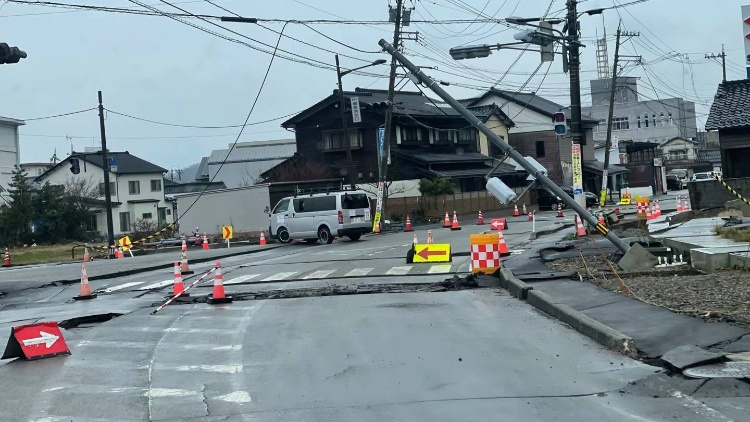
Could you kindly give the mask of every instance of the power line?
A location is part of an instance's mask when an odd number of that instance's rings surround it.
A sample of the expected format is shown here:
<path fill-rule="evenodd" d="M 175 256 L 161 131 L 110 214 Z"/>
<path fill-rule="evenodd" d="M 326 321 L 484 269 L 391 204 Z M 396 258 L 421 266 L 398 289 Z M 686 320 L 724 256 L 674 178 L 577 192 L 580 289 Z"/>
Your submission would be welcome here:
<path fill-rule="evenodd" d="M 95 107 L 87 109 L 71 112 L 53 115 L 33 118 L 23 119 L 25 121 L 31 121 L 42 120 L 61 117 L 73 115 L 83 113 L 90 111 L 96 110 L 96 107 Z"/>
<path fill-rule="evenodd" d="M 175 127 L 199 129 L 215 129 L 238 128 L 242 128 L 271 122 L 295 115 L 301 112 L 299 111 L 281 116 L 262 121 L 235 125 L 211 126 L 206 126 L 190 125 L 170 123 L 157 121 L 135 116 L 109 109 L 105 109 L 110 113 L 121 116 L 137 120 L 159 125 Z"/>

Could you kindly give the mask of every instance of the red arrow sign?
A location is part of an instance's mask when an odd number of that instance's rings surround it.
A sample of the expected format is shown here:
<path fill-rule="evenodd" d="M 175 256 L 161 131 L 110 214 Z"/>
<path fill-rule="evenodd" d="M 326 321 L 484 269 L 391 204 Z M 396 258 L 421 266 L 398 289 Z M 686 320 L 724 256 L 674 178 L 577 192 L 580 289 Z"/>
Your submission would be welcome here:
<path fill-rule="evenodd" d="M 745 23 L 750 25 L 750 17 L 746 18 L 744 20 Z"/>
<path fill-rule="evenodd" d="M 22 357 L 28 359 L 37 359 L 56 356 L 63 354 L 70 354 L 70 351 L 56 322 L 43 322 L 34 324 L 13 327 L 10 339 L 2 359 L 17 357 Z"/>
<path fill-rule="evenodd" d="M 428 259 L 429 256 L 445 256 L 448 252 L 444 250 L 436 251 L 430 251 L 428 247 L 425 247 L 425 248 L 418 252 L 417 251 L 417 255 L 424 259 Z"/>

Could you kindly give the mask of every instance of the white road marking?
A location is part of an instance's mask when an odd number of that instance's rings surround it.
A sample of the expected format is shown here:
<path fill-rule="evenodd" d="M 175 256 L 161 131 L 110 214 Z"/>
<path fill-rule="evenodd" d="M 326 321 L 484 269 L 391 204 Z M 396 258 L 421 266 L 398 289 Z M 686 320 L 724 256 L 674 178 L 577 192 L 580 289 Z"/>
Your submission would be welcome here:
<path fill-rule="evenodd" d="M 412 266 L 398 266 L 390 269 L 386 272 L 386 275 L 404 275 L 408 273 L 411 270 Z"/>
<path fill-rule="evenodd" d="M 165 397 L 184 397 L 188 396 L 197 395 L 201 393 L 198 391 L 194 391 L 181 389 L 165 388 L 150 388 L 144 395 L 152 398 Z"/>
<path fill-rule="evenodd" d="M 337 270 L 320 270 L 312 273 L 302 278 L 305 279 L 319 279 L 324 278 L 335 272 Z"/>
<path fill-rule="evenodd" d="M 259 274 L 250 274 L 248 275 L 239 276 L 235 278 L 234 278 L 224 281 L 225 286 L 226 285 L 235 284 L 239 284 L 257 277 L 261 275 Z"/>
<path fill-rule="evenodd" d="M 281 272 L 276 274 L 275 274 L 266 278 L 260 281 L 274 281 L 283 280 L 297 274 L 297 272 Z"/>
<path fill-rule="evenodd" d="M 142 287 L 141 287 L 137 290 L 147 290 L 161 288 L 170 285 L 174 283 L 174 282 L 173 278 L 172 280 L 168 280 L 152 284 Z"/>
<path fill-rule="evenodd" d="M 234 345 L 220 346 L 216 346 L 209 344 L 184 344 L 174 345 L 170 344 L 170 347 L 176 347 L 187 350 L 202 350 L 221 351 L 242 351 L 242 344 Z"/>
<path fill-rule="evenodd" d="M 184 372 L 204 372 L 227 373 L 240 373 L 244 370 L 242 365 L 184 365 L 186 366 L 168 367 L 159 367 L 153 368 L 159 370 L 172 370 Z"/>
<path fill-rule="evenodd" d="M 682 405 L 692 410 L 697 414 L 706 418 L 705 420 L 712 422 L 734 422 L 734 420 L 726 417 L 714 409 L 697 400 L 690 396 L 677 391 L 672 393 L 673 397 L 680 399 L 683 401 Z"/>
<path fill-rule="evenodd" d="M 138 285 L 145 283 L 145 282 L 140 281 L 142 282 L 134 282 L 126 283 L 101 290 L 101 292 L 106 293 L 122 290 Z"/>
<path fill-rule="evenodd" d="M 103 347 L 128 348 L 151 348 L 154 346 L 152 344 L 144 342 L 133 342 L 111 341 L 85 340 L 74 343 L 75 346 L 80 347 L 88 346 Z"/>
<path fill-rule="evenodd" d="M 217 396 L 216 399 L 229 402 L 241 404 L 246 403 L 252 402 L 250 394 L 245 391 L 237 391 L 221 396 Z"/>
<path fill-rule="evenodd" d="M 354 269 L 345 275 L 345 277 L 354 277 L 365 276 L 372 271 L 373 271 L 373 268 L 356 268 L 358 269 Z"/>
<path fill-rule="evenodd" d="M 429 274 L 434 274 L 449 273 L 451 270 L 452 266 L 451 264 L 447 264 L 445 265 L 432 265 L 428 271 Z"/>

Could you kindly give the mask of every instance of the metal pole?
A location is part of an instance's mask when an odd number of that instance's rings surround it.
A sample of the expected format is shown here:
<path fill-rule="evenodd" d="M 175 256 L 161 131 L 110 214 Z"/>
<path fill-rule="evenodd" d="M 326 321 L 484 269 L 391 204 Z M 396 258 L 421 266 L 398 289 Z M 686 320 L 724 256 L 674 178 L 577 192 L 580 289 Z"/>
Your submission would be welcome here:
<path fill-rule="evenodd" d="M 349 180 L 351 189 L 355 189 L 355 184 L 353 160 L 352 156 L 351 145 L 349 137 L 348 124 L 345 109 L 345 97 L 342 85 L 342 78 L 339 61 L 339 56 L 338 54 L 335 55 L 338 83 L 338 87 L 340 99 L 340 105 L 343 131 L 342 136 L 345 148 L 348 166 Z"/>
<path fill-rule="evenodd" d="M 570 79 L 571 113 L 571 130 L 572 142 L 575 144 L 584 144 L 585 142 L 582 127 L 580 82 L 580 60 L 578 38 L 578 29 L 577 0 L 568 0 L 567 5 L 568 12 L 567 17 L 569 64 Z M 575 190 L 577 187 L 574 178 L 574 196 L 576 201 L 581 207 L 585 207 L 585 197 L 582 191 L 579 193 Z M 573 174 L 582 174 L 582 168 L 573 168 Z M 580 161 L 574 159 L 572 164 L 576 167 L 580 167 Z"/>
<path fill-rule="evenodd" d="M 109 162 L 106 139 L 104 116 L 104 109 L 102 101 L 102 92 L 98 90 L 98 99 L 99 103 L 98 107 L 99 113 L 99 119 L 101 139 L 102 158 L 104 177 L 104 190 L 106 210 L 107 231 L 108 229 L 107 239 L 109 250 L 109 256 L 114 258 L 114 247 L 115 249 L 111 196 L 109 172 Z"/>
<path fill-rule="evenodd" d="M 428 76 L 386 41 L 381 39 L 378 44 L 402 64 L 424 84 L 434 92 L 482 133 L 512 159 L 538 180 L 549 192 L 558 197 L 574 211 L 580 215 L 583 220 L 596 227 L 598 231 L 604 235 L 620 250 L 624 253 L 631 248 L 604 226 L 599 224 L 598 220 L 570 197 L 564 191 L 541 172 L 528 162 L 525 158 L 490 129 L 473 114 L 441 88 L 437 82 Z"/>
<path fill-rule="evenodd" d="M 603 177 L 600 198 L 600 205 L 605 206 L 608 177 L 608 171 L 612 132 L 614 108 L 614 104 L 616 92 L 617 76 L 617 71 L 619 56 L 619 52 L 621 31 L 619 25 L 618 26 L 616 37 L 616 44 L 614 56 L 614 62 L 609 103 L 607 126 L 603 172 Z"/>
<path fill-rule="evenodd" d="M 726 71 L 726 55 L 724 47 L 724 44 L 722 44 L 722 55 L 721 53 L 722 59 L 722 65 L 723 77 L 723 81 L 725 84 L 727 80 Z"/>

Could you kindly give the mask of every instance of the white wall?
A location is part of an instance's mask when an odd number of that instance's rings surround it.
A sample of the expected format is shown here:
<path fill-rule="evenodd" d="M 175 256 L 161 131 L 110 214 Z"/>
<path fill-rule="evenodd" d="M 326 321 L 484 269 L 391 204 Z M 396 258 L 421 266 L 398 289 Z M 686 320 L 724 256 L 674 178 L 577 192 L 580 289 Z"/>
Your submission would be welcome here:
<path fill-rule="evenodd" d="M 267 185 L 259 185 L 247 187 L 206 192 L 196 201 L 200 194 L 175 195 L 179 220 L 180 232 L 187 233 L 198 227 L 200 232 L 218 234 L 221 226 L 228 225 L 233 226 L 234 232 L 256 232 L 262 229 L 268 230 L 270 220 L 266 212 L 266 208 L 270 209 L 270 197 Z M 183 215 L 187 208 L 191 207 L 189 211 Z"/>
<path fill-rule="evenodd" d="M 609 164 L 613 164 L 616 165 L 620 164 L 620 155 L 618 149 L 611 149 L 609 155 Z M 604 162 L 605 155 L 604 151 L 606 150 L 604 148 L 600 148 L 595 150 L 594 154 L 594 158 L 600 162 Z"/>
<path fill-rule="evenodd" d="M 506 100 L 498 96 L 490 95 L 476 105 L 492 105 L 493 103 L 499 106 L 502 105 L 501 109 L 516 125 L 508 131 L 510 133 L 520 133 L 541 131 L 550 130 L 554 130 L 554 125 L 551 118 L 524 107 L 514 102 Z"/>
<path fill-rule="evenodd" d="M 17 127 L 11 126 L 0 125 L 0 186 L 4 190 L 8 190 L 12 177 L 12 173 L 14 166 L 20 164 L 18 146 Z"/>

